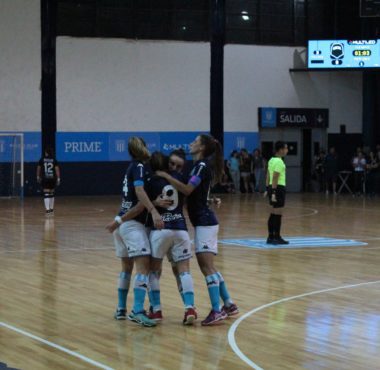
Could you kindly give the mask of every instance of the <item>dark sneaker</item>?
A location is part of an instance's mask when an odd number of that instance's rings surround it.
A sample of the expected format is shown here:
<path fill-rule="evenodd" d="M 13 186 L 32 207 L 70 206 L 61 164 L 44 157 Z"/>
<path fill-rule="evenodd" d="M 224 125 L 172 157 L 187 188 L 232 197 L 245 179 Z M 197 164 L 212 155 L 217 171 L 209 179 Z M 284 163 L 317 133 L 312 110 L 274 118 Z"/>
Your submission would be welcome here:
<path fill-rule="evenodd" d="M 288 245 L 289 243 L 290 242 L 285 240 L 281 237 L 279 237 L 274 239 L 273 238 L 272 244 L 277 245 Z"/>
<path fill-rule="evenodd" d="M 209 314 L 206 318 L 206 319 L 201 322 L 202 327 L 203 326 L 207 326 L 218 325 L 228 317 L 227 313 L 223 311 L 219 312 L 217 311 L 211 310 Z"/>
<path fill-rule="evenodd" d="M 195 309 L 196 308 L 187 308 L 185 312 L 183 322 L 184 325 L 192 325 L 197 318 L 197 313 Z"/>
<path fill-rule="evenodd" d="M 273 244 L 273 240 L 275 239 L 268 237 L 266 243 L 269 244 Z"/>
<path fill-rule="evenodd" d="M 223 306 L 222 310 L 229 316 L 233 316 L 238 314 L 239 313 L 239 309 L 237 305 L 233 303 L 231 305 L 227 307 L 228 306 Z"/>
<path fill-rule="evenodd" d="M 127 312 L 126 309 L 118 308 L 117 307 L 116 313 L 115 311 L 114 318 L 117 320 L 126 320 L 127 316 Z"/>

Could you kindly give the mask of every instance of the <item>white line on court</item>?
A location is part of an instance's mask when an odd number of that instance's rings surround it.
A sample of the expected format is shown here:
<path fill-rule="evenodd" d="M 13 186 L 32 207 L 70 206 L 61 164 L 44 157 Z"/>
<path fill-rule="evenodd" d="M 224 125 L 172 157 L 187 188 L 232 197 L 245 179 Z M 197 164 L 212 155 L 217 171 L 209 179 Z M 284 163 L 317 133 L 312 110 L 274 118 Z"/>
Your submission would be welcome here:
<path fill-rule="evenodd" d="M 345 289 L 354 288 L 367 285 L 376 284 L 380 283 L 380 279 L 376 281 L 366 282 L 362 283 L 343 286 L 315 291 L 303 294 L 285 298 L 263 305 L 248 312 L 235 321 L 228 331 L 228 341 L 231 347 L 237 356 L 248 365 L 252 368 L 256 370 L 264 370 L 264 369 L 248 358 L 239 348 L 236 342 L 235 337 L 235 333 L 238 327 L 245 319 L 258 312 L 265 309 L 275 305 L 309 296 L 314 295 Z"/>
<path fill-rule="evenodd" d="M 310 213 L 298 215 L 291 216 L 290 214 L 289 216 L 285 215 L 286 220 L 287 219 L 294 219 L 304 217 L 317 215 L 319 212 L 317 209 L 305 207 L 291 206 L 286 206 L 286 208 L 293 209 L 303 209 L 311 211 Z"/>
<path fill-rule="evenodd" d="M 94 251 L 114 250 L 114 247 L 101 247 L 97 248 L 95 247 L 93 248 L 61 248 L 41 249 L 33 249 L 27 250 L 29 249 L 23 250 L 8 250 L 0 251 L 0 254 L 15 253 L 26 253 L 47 252 L 58 252 L 73 251 L 77 252 Z"/>
<path fill-rule="evenodd" d="M 77 358 L 94 366 L 105 370 L 114 370 L 114 369 L 98 362 L 91 359 L 83 355 L 77 353 L 66 348 L 44 339 L 10 325 L 3 322 L 0 322 L 0 326 L 16 332 L 23 335 L 40 342 L 48 346 L 52 347 L 61 351 L 67 354 Z"/>

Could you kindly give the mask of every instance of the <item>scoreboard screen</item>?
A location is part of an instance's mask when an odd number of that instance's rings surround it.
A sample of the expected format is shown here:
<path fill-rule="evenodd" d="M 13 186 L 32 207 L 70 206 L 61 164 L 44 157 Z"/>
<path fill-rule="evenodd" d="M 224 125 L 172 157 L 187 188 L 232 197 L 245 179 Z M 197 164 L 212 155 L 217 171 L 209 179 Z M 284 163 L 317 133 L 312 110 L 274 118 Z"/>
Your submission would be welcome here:
<path fill-rule="evenodd" d="M 380 0 L 361 0 L 360 3 L 360 16 L 363 17 L 380 17 Z"/>
<path fill-rule="evenodd" d="M 380 68 L 380 40 L 310 40 L 308 43 L 308 68 L 319 68 L 317 69 L 326 68 L 332 69 L 337 68 Z"/>

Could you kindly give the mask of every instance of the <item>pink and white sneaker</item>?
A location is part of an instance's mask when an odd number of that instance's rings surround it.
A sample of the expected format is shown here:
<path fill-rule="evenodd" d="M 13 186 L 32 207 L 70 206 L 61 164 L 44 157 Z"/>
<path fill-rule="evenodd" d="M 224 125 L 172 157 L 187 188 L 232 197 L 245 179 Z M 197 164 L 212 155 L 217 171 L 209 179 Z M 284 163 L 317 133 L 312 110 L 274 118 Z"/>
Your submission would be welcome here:
<path fill-rule="evenodd" d="M 228 317 L 236 315 L 239 313 L 239 309 L 237 305 L 233 303 L 231 305 L 227 307 L 228 306 L 223 306 L 222 311 L 224 311 L 228 316 Z"/>
<path fill-rule="evenodd" d="M 208 326 L 217 325 L 219 324 L 228 317 L 227 313 L 223 311 L 223 310 L 219 312 L 217 311 L 211 310 L 209 314 L 206 318 L 206 319 L 201 322 L 201 325 L 204 326 Z"/>
<path fill-rule="evenodd" d="M 183 321 L 183 324 L 187 326 L 192 325 L 197 318 L 197 313 L 195 309 L 196 308 L 190 308 L 186 309 Z"/>

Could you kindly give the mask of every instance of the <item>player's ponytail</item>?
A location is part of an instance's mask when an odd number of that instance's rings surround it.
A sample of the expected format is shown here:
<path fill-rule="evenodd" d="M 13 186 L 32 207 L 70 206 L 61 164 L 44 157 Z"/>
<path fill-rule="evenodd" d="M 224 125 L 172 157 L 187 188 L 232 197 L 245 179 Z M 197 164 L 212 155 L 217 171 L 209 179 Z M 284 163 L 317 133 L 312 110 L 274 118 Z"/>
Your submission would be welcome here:
<path fill-rule="evenodd" d="M 212 168 L 213 174 L 213 184 L 220 182 L 224 173 L 224 161 L 223 150 L 221 145 L 219 141 L 213 137 L 205 134 L 201 134 L 200 137 L 201 144 L 204 146 L 203 155 L 204 157 L 209 159 Z"/>
<path fill-rule="evenodd" d="M 150 158 L 150 154 L 148 149 L 147 149 L 145 141 L 142 138 L 138 137 L 131 137 L 128 142 L 128 151 L 130 155 L 134 160 L 138 160 L 142 162 L 146 161 Z"/>

